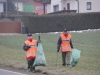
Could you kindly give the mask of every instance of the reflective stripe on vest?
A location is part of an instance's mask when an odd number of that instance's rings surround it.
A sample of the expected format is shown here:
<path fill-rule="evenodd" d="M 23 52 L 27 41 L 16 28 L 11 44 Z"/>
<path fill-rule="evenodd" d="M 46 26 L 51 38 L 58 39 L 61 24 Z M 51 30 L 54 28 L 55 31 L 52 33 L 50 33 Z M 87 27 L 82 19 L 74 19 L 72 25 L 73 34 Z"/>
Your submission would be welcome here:
<path fill-rule="evenodd" d="M 71 36 L 69 33 L 67 37 L 62 33 L 61 36 L 62 44 L 61 42 L 61 47 L 60 48 L 61 52 L 71 52 L 72 50 L 70 46 L 70 42 Z"/>
<path fill-rule="evenodd" d="M 37 41 L 36 40 L 32 40 L 32 42 L 31 42 L 27 40 L 26 42 L 25 40 L 25 44 L 28 46 L 31 46 L 31 48 L 29 48 L 26 52 L 26 58 L 36 58 L 37 46 Z"/>

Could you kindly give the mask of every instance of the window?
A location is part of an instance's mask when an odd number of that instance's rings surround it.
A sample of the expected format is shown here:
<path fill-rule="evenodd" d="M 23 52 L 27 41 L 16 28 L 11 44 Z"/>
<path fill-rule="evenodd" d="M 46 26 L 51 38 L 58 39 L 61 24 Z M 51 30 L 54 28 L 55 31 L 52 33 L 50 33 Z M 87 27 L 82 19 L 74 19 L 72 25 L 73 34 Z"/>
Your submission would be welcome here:
<path fill-rule="evenodd" d="M 53 8 L 54 12 L 59 11 L 59 5 L 54 5 Z"/>
<path fill-rule="evenodd" d="M 87 2 L 87 10 L 91 10 L 91 2 Z"/>

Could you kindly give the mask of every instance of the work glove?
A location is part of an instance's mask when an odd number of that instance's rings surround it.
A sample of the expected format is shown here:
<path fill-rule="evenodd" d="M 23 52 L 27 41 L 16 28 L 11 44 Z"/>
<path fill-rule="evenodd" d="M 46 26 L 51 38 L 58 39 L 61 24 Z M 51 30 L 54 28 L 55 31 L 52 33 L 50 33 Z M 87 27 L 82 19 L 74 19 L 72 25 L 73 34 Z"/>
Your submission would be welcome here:
<path fill-rule="evenodd" d="M 74 49 L 73 47 L 72 50 Z"/>
<path fill-rule="evenodd" d="M 26 46 L 29 48 L 32 46 L 30 45 Z"/>
<path fill-rule="evenodd" d="M 59 52 L 59 50 L 56 51 Z"/>
<path fill-rule="evenodd" d="M 38 39 L 38 43 L 41 43 L 40 36 L 39 34 Z"/>
<path fill-rule="evenodd" d="M 38 43 L 41 43 L 41 40 L 39 38 Z"/>

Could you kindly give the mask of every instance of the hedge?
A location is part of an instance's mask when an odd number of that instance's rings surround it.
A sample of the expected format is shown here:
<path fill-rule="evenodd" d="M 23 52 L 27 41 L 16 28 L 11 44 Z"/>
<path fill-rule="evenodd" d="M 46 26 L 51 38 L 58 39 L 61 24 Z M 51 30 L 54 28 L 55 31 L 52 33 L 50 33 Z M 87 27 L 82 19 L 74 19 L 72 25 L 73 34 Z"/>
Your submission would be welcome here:
<path fill-rule="evenodd" d="M 67 28 L 68 31 L 75 30 L 79 30 L 92 29 L 96 29 L 100 28 L 100 12 L 95 12 L 97 13 L 83 13 L 77 14 L 79 13 L 75 14 L 68 14 L 70 15 L 66 14 L 63 14 L 51 15 L 35 16 L 22 16 L 21 18 L 24 24 L 28 29 L 29 32 L 32 33 L 40 33 L 53 32 L 57 32 L 61 31 L 65 28 Z"/>

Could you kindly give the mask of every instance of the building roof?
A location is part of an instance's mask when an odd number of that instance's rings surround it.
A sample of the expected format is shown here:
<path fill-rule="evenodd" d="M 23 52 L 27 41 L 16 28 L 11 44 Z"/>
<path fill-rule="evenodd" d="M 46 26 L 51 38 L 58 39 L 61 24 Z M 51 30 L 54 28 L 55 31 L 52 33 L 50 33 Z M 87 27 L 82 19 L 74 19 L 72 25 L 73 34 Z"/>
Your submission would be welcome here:
<path fill-rule="evenodd" d="M 6 2 L 6 0 L 0 0 L 0 2 Z"/>
<path fill-rule="evenodd" d="M 47 3 L 45 4 L 50 3 L 51 3 L 51 0 L 33 0 L 36 1 L 43 3 Z"/>
<path fill-rule="evenodd" d="M 24 2 L 28 0 L 11 0 L 17 2 L 17 1 L 20 2 Z"/>

